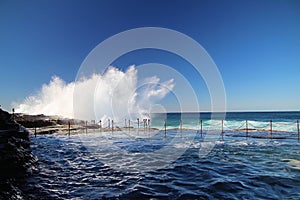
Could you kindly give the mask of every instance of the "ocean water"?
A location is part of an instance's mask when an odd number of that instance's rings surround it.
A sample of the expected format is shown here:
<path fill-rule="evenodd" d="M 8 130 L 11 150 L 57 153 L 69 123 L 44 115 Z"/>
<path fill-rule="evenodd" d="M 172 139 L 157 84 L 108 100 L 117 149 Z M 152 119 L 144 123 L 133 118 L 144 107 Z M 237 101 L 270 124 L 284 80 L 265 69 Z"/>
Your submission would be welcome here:
<path fill-rule="evenodd" d="M 270 120 L 272 120 L 272 130 L 276 131 L 291 132 L 297 132 L 297 120 L 300 119 L 300 112 L 229 112 L 225 114 L 221 113 L 217 113 L 213 115 L 210 113 L 170 113 L 152 114 L 152 127 L 163 129 L 164 124 L 164 120 L 166 119 L 168 128 L 180 128 L 180 119 L 182 122 L 182 126 L 183 128 L 199 130 L 200 126 L 200 120 L 202 120 L 202 126 L 203 130 L 222 130 L 222 125 L 221 123 L 224 119 L 223 130 L 229 130 L 246 128 L 246 119 L 248 122 L 248 129 L 252 128 L 260 130 L 265 129 L 270 129 Z"/>
<path fill-rule="evenodd" d="M 66 135 L 43 135 L 36 138 L 32 137 L 32 150 L 39 160 L 38 171 L 22 183 L 22 188 L 29 199 L 300 199 L 300 143 L 298 142 L 297 125 L 296 121 L 300 118 L 300 112 L 276 112 L 271 113 L 227 113 L 225 119 L 218 115 L 215 119 L 210 119 L 210 113 L 190 113 L 152 114 L 151 119 L 151 126 L 158 130 L 144 128 L 138 131 L 134 129 L 118 132 L 103 132 L 96 130 L 86 134 Z M 247 137 L 245 131 L 246 123 L 248 119 L 248 128 L 252 128 Z M 270 120 L 272 120 L 272 139 L 270 135 Z M 200 131 L 200 116 L 202 120 L 202 135 Z M 166 118 L 167 128 L 164 132 L 164 122 Z M 221 131 L 223 118 L 223 138 Z M 180 118 L 182 122 L 182 131 L 180 127 Z"/>

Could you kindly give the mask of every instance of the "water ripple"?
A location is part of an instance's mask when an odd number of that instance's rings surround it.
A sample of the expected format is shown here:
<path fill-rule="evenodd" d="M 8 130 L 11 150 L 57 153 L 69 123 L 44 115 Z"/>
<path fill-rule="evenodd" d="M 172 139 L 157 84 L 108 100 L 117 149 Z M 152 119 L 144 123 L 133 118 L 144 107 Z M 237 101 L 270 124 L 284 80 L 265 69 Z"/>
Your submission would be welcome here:
<path fill-rule="evenodd" d="M 200 145 L 193 145 L 178 159 L 164 168 L 145 173 L 115 171 L 108 165 L 99 161 L 99 155 L 105 159 L 119 159 L 126 162 L 118 164 L 123 165 L 133 164 L 137 161 L 122 157 L 108 148 L 96 155 L 89 152 L 76 136 L 42 136 L 32 139 L 32 150 L 39 160 L 39 172 L 25 181 L 23 188 L 29 199 L 141 199 L 145 198 L 178 199 L 256 199 L 260 198 L 277 199 L 300 199 L 300 192 L 300 145 L 295 142 L 287 141 L 252 140 L 238 139 L 221 142 L 216 145 L 210 154 L 202 158 L 197 157 Z M 111 138 L 113 144 L 132 152 L 152 152 L 164 144 L 161 140 L 150 140 L 146 138 L 124 142 L 117 138 Z M 92 144 L 94 139 L 93 135 L 86 136 Z M 154 160 L 149 157 L 146 161 L 150 165 Z"/>

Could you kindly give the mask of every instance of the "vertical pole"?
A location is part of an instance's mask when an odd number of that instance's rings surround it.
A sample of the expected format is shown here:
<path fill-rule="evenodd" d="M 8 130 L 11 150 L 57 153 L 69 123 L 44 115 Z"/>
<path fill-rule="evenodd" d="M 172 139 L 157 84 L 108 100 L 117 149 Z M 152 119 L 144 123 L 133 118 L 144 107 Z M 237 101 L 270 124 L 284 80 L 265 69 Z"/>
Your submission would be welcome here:
<path fill-rule="evenodd" d="M 96 120 L 92 120 L 93 126 L 93 132 L 97 131 L 95 130 L 96 128 L 95 129 L 96 125 Z"/>
<path fill-rule="evenodd" d="M 87 121 L 85 121 L 85 128 L 87 134 Z"/>
<path fill-rule="evenodd" d="M 36 129 L 36 124 L 35 122 L 34 128 L 34 132 L 35 138 L 37 134 Z"/>
<path fill-rule="evenodd" d="M 164 126 L 165 138 L 166 136 L 166 118 L 164 121 Z"/>
<path fill-rule="evenodd" d="M 139 131 L 139 118 L 137 118 L 138 129 Z"/>
<path fill-rule="evenodd" d="M 70 137 L 70 121 L 68 121 L 68 134 Z"/>
<path fill-rule="evenodd" d="M 270 137 L 272 140 L 272 120 L 270 120 Z"/>
<path fill-rule="evenodd" d="M 297 126 L 298 138 L 298 142 L 300 142 L 300 138 L 299 125 L 299 121 L 297 119 Z"/>
<path fill-rule="evenodd" d="M 222 119 L 222 140 L 224 140 L 224 121 Z"/>
<path fill-rule="evenodd" d="M 200 129 L 201 139 L 202 137 L 202 119 L 200 119 Z"/>
<path fill-rule="evenodd" d="M 114 129 L 114 121 L 112 119 L 112 129 L 111 129 L 113 133 Z"/>
<path fill-rule="evenodd" d="M 182 120 L 180 120 L 180 131 L 182 134 Z"/>
<path fill-rule="evenodd" d="M 128 120 L 129 126 L 128 124 L 129 130 L 130 133 L 130 119 Z"/>
<path fill-rule="evenodd" d="M 246 120 L 246 137 L 248 140 L 248 120 Z"/>

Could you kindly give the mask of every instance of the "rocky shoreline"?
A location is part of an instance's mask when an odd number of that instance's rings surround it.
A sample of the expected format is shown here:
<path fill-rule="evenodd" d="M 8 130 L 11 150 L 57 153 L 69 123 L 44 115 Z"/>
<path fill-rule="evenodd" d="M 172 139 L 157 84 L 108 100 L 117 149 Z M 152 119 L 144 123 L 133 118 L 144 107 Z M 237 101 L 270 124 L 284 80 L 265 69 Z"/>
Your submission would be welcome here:
<path fill-rule="evenodd" d="M 101 126 L 94 121 L 90 122 L 82 120 L 64 118 L 59 116 L 55 116 L 37 115 L 30 115 L 18 113 L 14 116 L 17 123 L 25 127 L 30 133 L 34 135 L 53 134 L 71 134 L 69 135 L 75 134 L 93 132 L 97 131 L 106 132 L 124 131 L 128 130 L 135 131 L 140 130 L 138 131 L 143 131 L 146 129 L 141 125 L 139 129 L 135 127 L 121 126 L 108 127 L 103 125 Z M 146 127 L 147 131 L 157 131 L 158 129 Z"/>
<path fill-rule="evenodd" d="M 19 187 L 19 183 L 26 177 L 33 173 L 37 162 L 37 158 L 31 153 L 30 144 L 29 132 L 23 126 L 19 124 L 14 120 L 14 116 L 0 109 L 0 189 L 0 199 L 24 199 L 24 195 L 22 191 Z"/>

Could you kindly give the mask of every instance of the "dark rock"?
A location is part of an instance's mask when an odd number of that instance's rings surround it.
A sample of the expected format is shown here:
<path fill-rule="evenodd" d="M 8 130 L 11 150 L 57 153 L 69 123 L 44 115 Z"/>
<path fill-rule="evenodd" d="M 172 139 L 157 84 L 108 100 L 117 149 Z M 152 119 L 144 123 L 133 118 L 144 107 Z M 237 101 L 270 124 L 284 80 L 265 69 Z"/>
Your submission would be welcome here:
<path fill-rule="evenodd" d="M 55 120 L 48 116 L 42 115 L 30 115 L 26 114 L 16 113 L 14 119 L 15 117 L 16 122 L 27 128 L 42 127 L 49 126 L 53 126 L 57 124 L 56 120 Z"/>
<path fill-rule="evenodd" d="M 22 198 L 22 191 L 18 187 L 18 182 L 25 177 L 31 174 L 35 168 L 35 164 L 37 161 L 36 157 L 31 153 L 30 145 L 29 132 L 23 127 L 19 124 L 14 121 L 13 116 L 6 112 L 0 109 L 0 188 L 1 186 L 0 194 L 0 198 L 9 199 L 18 199 Z"/>
<path fill-rule="evenodd" d="M 0 130 L 11 130 L 9 129 L 18 130 L 19 128 L 19 124 L 15 123 L 15 121 L 11 118 L 13 118 L 12 115 L 7 112 L 6 112 L 1 109 L 0 110 Z"/>
<path fill-rule="evenodd" d="M 50 126 L 57 125 L 53 122 L 48 120 L 37 119 L 33 121 L 29 120 L 21 120 L 17 119 L 17 123 L 18 123 L 27 128 L 41 127 Z"/>

